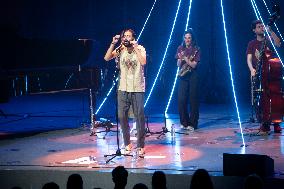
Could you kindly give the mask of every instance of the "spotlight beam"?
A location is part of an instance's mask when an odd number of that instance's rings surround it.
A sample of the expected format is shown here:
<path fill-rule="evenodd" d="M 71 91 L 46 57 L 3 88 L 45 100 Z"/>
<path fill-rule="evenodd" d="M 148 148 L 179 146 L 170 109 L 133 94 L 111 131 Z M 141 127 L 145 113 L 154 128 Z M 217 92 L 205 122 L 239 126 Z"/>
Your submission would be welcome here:
<path fill-rule="evenodd" d="M 149 18 L 151 14 L 153 9 L 154 9 L 156 2 L 156 0 L 155 0 L 148 15 L 145 22 L 144 23 L 144 24 L 139 35 L 137 39 L 138 42 L 144 30 Z"/>
<path fill-rule="evenodd" d="M 242 147 L 245 147 L 246 145 L 244 139 L 242 127 L 240 115 L 238 106 L 237 99 L 235 91 L 234 82 L 233 78 L 231 62 L 229 48 L 227 36 L 226 26 L 225 17 L 224 13 L 223 0 L 220 0 L 221 8 L 222 17 L 224 33 L 225 40 L 226 46 L 227 56 L 229 68 L 231 82 L 233 95 L 238 118 L 239 126 L 241 132 L 242 142 L 243 143 Z"/>
<path fill-rule="evenodd" d="M 178 7 L 176 11 L 176 12 L 173 24 L 169 38 L 165 51 L 163 56 L 162 61 L 158 70 L 158 72 L 155 79 L 150 91 L 150 92 L 144 104 L 144 107 L 146 107 L 150 97 L 151 97 L 151 95 L 156 84 L 158 76 L 160 75 L 161 68 L 163 67 L 164 62 L 167 52 L 169 46 L 171 41 L 172 34 L 174 30 L 177 17 L 179 12 L 180 6 L 182 0 L 179 0 Z"/>
<path fill-rule="evenodd" d="M 173 94 L 175 90 L 176 83 L 179 71 L 179 67 L 178 66 L 176 73 L 172 89 L 170 95 L 166 108 L 164 112 L 165 116 L 166 115 L 172 99 Z M 190 0 L 189 7 L 188 11 L 186 24 L 185 28 L 185 32 L 186 31 L 188 27 L 189 19 L 191 11 L 192 4 L 192 0 Z"/>

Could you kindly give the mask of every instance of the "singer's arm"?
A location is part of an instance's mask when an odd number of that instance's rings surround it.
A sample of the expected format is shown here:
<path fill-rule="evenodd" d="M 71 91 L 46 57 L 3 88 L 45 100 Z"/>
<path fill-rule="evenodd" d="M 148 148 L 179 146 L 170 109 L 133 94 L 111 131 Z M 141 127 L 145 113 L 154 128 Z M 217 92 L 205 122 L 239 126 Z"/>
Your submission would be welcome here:
<path fill-rule="evenodd" d="M 116 51 L 114 49 L 116 43 L 118 42 L 120 35 L 115 35 L 117 36 L 114 36 L 112 41 L 104 57 L 104 60 L 107 61 L 108 61 L 116 57 L 117 55 Z"/>
<path fill-rule="evenodd" d="M 107 61 L 108 61 L 114 58 L 115 56 L 114 57 L 114 52 L 113 52 L 115 44 L 111 43 L 104 57 L 104 60 Z"/>
<path fill-rule="evenodd" d="M 142 65 L 146 65 L 146 52 L 144 48 L 145 47 L 139 46 L 137 44 L 135 45 L 134 46 L 134 50 L 137 55 L 138 60 L 141 64 Z"/>

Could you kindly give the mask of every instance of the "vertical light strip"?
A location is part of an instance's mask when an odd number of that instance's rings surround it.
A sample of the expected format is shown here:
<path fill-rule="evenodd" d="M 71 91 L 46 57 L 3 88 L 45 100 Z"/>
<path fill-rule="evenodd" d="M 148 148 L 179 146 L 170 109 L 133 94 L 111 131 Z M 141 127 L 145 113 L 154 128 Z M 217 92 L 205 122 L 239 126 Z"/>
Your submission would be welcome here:
<path fill-rule="evenodd" d="M 187 31 L 188 27 L 190 14 L 191 12 L 192 0 L 190 0 L 189 8 L 187 18 L 186 26 L 185 27 L 185 31 Z"/>
<path fill-rule="evenodd" d="M 173 86 L 171 91 L 169 99 L 164 113 L 166 115 L 170 104 L 172 99 L 173 94 L 175 89 L 177 79 L 179 71 L 179 67 L 178 66 L 176 73 Z M 187 30 L 189 21 L 190 14 L 191 12 L 192 0 L 190 0 L 188 12 L 186 24 L 185 28 L 185 32 Z"/>
<path fill-rule="evenodd" d="M 275 22 L 274 25 L 278 33 L 282 40 L 282 42 L 284 42 L 283 38 Z M 263 0 L 265 6 L 270 16 L 271 16 L 270 10 L 269 9 L 265 1 L 266 0 Z"/>
<path fill-rule="evenodd" d="M 220 0 L 221 5 L 222 17 L 223 24 L 224 34 L 226 45 L 227 56 L 229 68 L 231 81 L 232 88 L 234 99 L 238 119 L 240 131 L 241 131 L 241 135 L 242 139 L 243 147 L 245 147 L 245 143 L 243 133 L 241 121 L 239 110 L 238 106 L 237 99 L 235 92 L 234 82 L 233 77 L 231 65 L 230 55 L 228 41 L 227 36 L 226 25 L 224 13 L 223 6 L 223 2 L 224 1 Z"/>
<path fill-rule="evenodd" d="M 167 114 L 168 109 L 171 102 L 174 91 L 176 84 L 177 79 L 179 71 L 179 67 L 178 66 L 176 73 L 173 86 L 171 92 L 167 105 L 165 110 L 164 114 Z"/>
<path fill-rule="evenodd" d="M 118 80 L 118 76 L 115 81 L 116 82 L 113 82 L 112 86 L 108 92 L 106 96 L 100 105 L 95 113 L 97 115 L 100 110 L 105 102 L 112 91 L 116 84 Z"/>
<path fill-rule="evenodd" d="M 118 76 L 115 81 L 115 83 L 113 83 L 111 88 L 109 90 L 106 96 L 100 105 L 95 113 L 97 115 L 101 109 L 107 99 L 107 98 L 110 94 L 114 88 L 114 87 L 116 84 L 118 80 Z M 137 41 L 139 40 L 143 32 L 145 27 L 148 22 L 148 20 L 151 14 L 153 9 L 154 9 L 156 2 L 156 0 L 155 0 L 147 17 L 141 30 L 139 35 L 137 39 Z"/>
<path fill-rule="evenodd" d="M 177 9 L 174 20 L 173 24 L 169 38 L 166 48 L 164 53 L 163 58 L 161 63 L 157 74 L 151 89 L 149 94 L 147 98 L 145 104 L 144 102 L 144 106 L 145 108 L 147 104 L 149 99 L 151 96 L 153 90 L 156 84 L 157 79 L 160 73 L 161 69 L 163 66 L 164 62 L 167 52 L 169 45 L 171 41 L 172 34 L 175 27 L 176 20 L 179 12 L 180 6 L 182 0 L 179 0 L 178 8 Z"/>
<path fill-rule="evenodd" d="M 152 6 L 147 18 L 146 17 L 146 21 L 145 21 L 141 31 L 137 39 L 138 42 L 143 32 L 145 27 L 152 12 L 152 10 L 153 10 L 156 3 L 156 0 L 155 0 Z"/>
<path fill-rule="evenodd" d="M 253 0 L 250 0 L 255 13 L 257 19 L 259 20 L 259 16 L 256 10 L 256 8 L 252 1 Z"/>
<path fill-rule="evenodd" d="M 265 32 L 269 38 L 270 41 L 276 54 L 280 61 L 282 65 L 283 68 L 284 66 L 284 65 L 280 56 L 279 55 L 277 50 L 268 32 L 265 26 Z M 252 5 L 254 5 L 259 16 L 259 20 L 260 19 L 262 23 L 264 23 L 261 15 L 257 6 L 257 5 L 254 0 L 251 0 Z"/>

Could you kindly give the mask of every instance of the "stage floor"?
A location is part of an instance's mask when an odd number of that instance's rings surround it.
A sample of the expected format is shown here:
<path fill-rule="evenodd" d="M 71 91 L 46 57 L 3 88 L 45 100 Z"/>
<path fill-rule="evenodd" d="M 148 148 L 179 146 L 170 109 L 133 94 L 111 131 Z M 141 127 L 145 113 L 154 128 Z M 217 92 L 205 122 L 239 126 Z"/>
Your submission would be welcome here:
<path fill-rule="evenodd" d="M 199 168 L 207 169 L 212 174 L 223 175 L 223 153 L 242 154 L 257 154 L 266 155 L 274 159 L 275 175 L 282 178 L 284 174 L 284 135 L 272 132 L 268 135 L 261 135 L 258 131 L 259 124 L 247 122 L 242 124 L 244 134 L 242 138 L 235 112 L 224 105 L 210 105 L 202 104 L 200 110 L 200 116 L 199 129 L 193 132 L 187 132 L 179 128 L 178 114 L 169 114 L 167 120 L 160 114 L 148 114 L 148 127 L 152 133 L 147 134 L 145 145 L 146 154 L 143 158 L 135 156 L 135 150 L 131 153 L 134 157 L 119 156 L 106 163 L 111 157 L 104 156 L 115 153 L 118 148 L 116 127 L 115 123 L 110 127 L 110 132 L 105 133 L 107 127 L 98 127 L 96 131 L 103 131 L 94 136 L 90 136 L 91 132 L 88 125 L 81 124 L 82 118 L 78 112 L 82 104 L 78 103 L 68 103 L 59 107 L 50 105 L 51 100 L 54 104 L 54 99 L 49 100 L 38 97 L 27 100 L 29 97 L 22 97 L 23 102 L 19 99 L 14 99 L 0 107 L 7 116 L 1 115 L 0 120 L 0 130 L 1 134 L 0 147 L 1 155 L 0 159 L 1 169 L 26 169 L 30 170 L 50 168 L 58 169 L 87 170 L 93 168 L 98 171 L 110 171 L 119 164 L 136 172 L 143 173 L 152 172 L 156 170 L 163 170 L 168 173 L 189 174 Z M 174 139 L 169 132 L 163 132 L 163 126 L 169 130 L 173 123 L 176 133 Z M 56 99 L 61 102 L 68 99 L 74 102 L 75 96 L 60 98 L 57 95 Z M 249 113 L 242 113 L 242 119 L 249 118 Z M 124 153 L 123 145 L 119 134 L 121 152 Z M 132 133 L 132 142 L 135 146 L 136 141 L 134 133 Z M 243 140 L 247 146 L 242 148 Z M 48 111 L 39 109 L 39 107 L 48 109 Z M 83 99 L 78 95 L 78 102 Z M 17 113 L 12 115 L 12 111 Z"/>

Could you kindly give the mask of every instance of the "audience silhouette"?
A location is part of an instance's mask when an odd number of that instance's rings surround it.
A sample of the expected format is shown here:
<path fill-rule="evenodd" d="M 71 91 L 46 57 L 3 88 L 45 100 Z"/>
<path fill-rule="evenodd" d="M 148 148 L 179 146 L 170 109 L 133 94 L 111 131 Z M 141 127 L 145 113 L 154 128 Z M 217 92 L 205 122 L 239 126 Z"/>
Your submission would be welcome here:
<path fill-rule="evenodd" d="M 133 189 L 148 189 L 148 187 L 144 184 L 142 183 L 138 183 L 134 185 Z"/>
<path fill-rule="evenodd" d="M 43 189 L 59 189 L 59 187 L 56 183 L 52 182 L 51 182 L 44 184 L 42 188 Z"/>
<path fill-rule="evenodd" d="M 113 168 L 112 175 L 112 179 L 115 185 L 114 189 L 124 189 L 127 184 L 128 172 L 124 167 L 125 166 L 117 166 L 114 170 Z"/>
<path fill-rule="evenodd" d="M 166 176 L 164 172 L 162 171 L 155 171 L 152 176 L 152 189 L 165 189 L 167 188 L 166 183 Z"/>
<path fill-rule="evenodd" d="M 247 176 L 244 182 L 244 189 L 262 189 L 263 187 L 263 182 L 261 178 L 262 177 L 260 177 L 257 175 L 256 174 L 252 174 L 252 175 Z"/>
<path fill-rule="evenodd" d="M 190 189 L 212 189 L 214 188 L 213 185 L 212 181 L 208 173 L 205 169 L 199 169 L 197 170 L 196 170 L 192 177 L 190 187 Z"/>
<path fill-rule="evenodd" d="M 78 174 L 73 174 L 68 177 L 67 185 L 67 189 L 83 189 L 83 182 L 82 177 Z"/>

